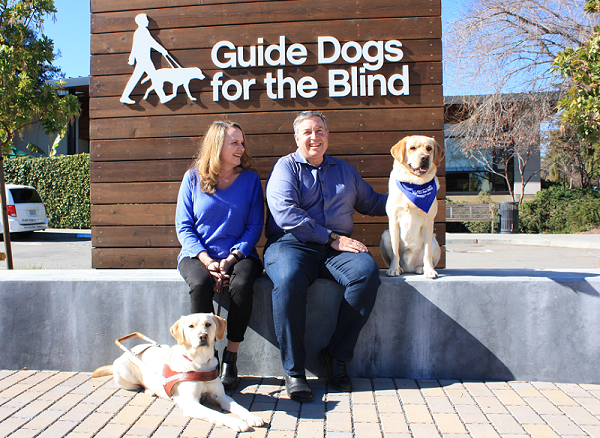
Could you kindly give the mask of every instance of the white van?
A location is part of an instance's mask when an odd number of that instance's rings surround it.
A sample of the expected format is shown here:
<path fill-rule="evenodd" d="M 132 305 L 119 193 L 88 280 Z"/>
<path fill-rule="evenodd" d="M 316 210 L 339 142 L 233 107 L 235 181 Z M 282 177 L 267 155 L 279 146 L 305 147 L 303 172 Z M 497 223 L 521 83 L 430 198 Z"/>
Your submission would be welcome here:
<path fill-rule="evenodd" d="M 45 230 L 48 226 L 48 220 L 45 207 L 41 198 L 36 189 L 30 186 L 10 184 L 6 184 L 7 206 L 8 213 L 9 229 L 11 233 L 24 233 L 21 235 L 30 235 L 37 230 Z M 0 215 L 0 232 L 3 232 L 3 225 Z"/>

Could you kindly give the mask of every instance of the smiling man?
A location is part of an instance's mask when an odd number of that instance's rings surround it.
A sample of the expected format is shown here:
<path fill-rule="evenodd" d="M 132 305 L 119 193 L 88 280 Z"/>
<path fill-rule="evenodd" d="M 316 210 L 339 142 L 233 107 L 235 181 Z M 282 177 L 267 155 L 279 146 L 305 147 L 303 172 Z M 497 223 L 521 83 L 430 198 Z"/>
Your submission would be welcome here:
<path fill-rule="evenodd" d="M 353 231 L 352 216 L 355 210 L 362 214 L 384 216 L 387 196 L 376 193 L 360 176 L 357 170 L 345 161 L 326 155 L 329 137 L 326 120 L 320 112 L 307 111 L 300 114 L 294 122 L 294 134 L 298 150 L 277 160 L 267 183 L 266 193 L 268 209 L 266 232 L 267 242 L 264 256 L 266 273 L 274 283 L 272 302 L 275 327 L 280 348 L 288 395 L 294 400 L 301 402 L 313 401 L 313 394 L 305 376 L 305 332 L 307 289 L 318 278 L 326 278 L 337 282 L 345 288 L 344 295 L 337 313 L 337 326 L 328 344 L 319 354 L 319 359 L 326 368 L 329 386 L 335 390 L 348 392 L 352 390 L 352 382 L 346 370 L 346 363 L 352 359 L 357 339 L 372 310 L 380 283 L 378 266 L 363 243 L 350 237 Z"/>

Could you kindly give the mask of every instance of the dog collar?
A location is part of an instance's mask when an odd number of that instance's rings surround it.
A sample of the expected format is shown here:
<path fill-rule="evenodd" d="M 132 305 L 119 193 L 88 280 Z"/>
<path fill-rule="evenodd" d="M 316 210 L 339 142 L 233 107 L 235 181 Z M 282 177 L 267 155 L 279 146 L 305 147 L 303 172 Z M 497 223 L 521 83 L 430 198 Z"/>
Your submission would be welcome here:
<path fill-rule="evenodd" d="M 174 385 L 182 381 L 211 381 L 217 379 L 219 375 L 219 365 L 214 371 L 198 371 L 176 372 L 171 369 L 168 364 L 165 364 L 163 370 L 163 376 L 166 382 L 164 386 L 165 391 L 170 398 L 172 394 L 172 390 Z M 186 355 L 186 358 L 191 361 Z"/>
<path fill-rule="evenodd" d="M 408 183 L 396 180 L 397 185 L 400 189 L 409 199 L 412 203 L 425 212 L 428 213 L 432 205 L 436 198 L 437 190 L 437 185 L 434 178 L 426 184 L 420 185 Z"/>

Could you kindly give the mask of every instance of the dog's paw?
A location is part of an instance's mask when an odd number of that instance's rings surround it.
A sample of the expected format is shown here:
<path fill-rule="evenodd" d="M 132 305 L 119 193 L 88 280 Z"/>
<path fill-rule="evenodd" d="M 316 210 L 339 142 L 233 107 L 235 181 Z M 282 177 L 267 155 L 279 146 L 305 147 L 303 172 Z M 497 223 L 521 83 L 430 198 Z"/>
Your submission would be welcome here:
<path fill-rule="evenodd" d="M 264 423 L 263 419 L 255 415 L 251 414 L 244 416 L 243 419 L 247 424 L 253 427 L 259 427 L 264 425 Z"/>
<path fill-rule="evenodd" d="M 228 418 L 224 425 L 228 427 L 237 432 L 246 432 L 251 430 L 251 426 L 249 425 L 244 421 L 240 419 L 231 417 L 232 418 Z"/>
<path fill-rule="evenodd" d="M 400 276 L 403 272 L 402 268 L 399 267 L 396 269 L 391 268 L 386 271 L 386 275 L 389 277 L 395 277 Z"/>
<path fill-rule="evenodd" d="M 433 269 L 429 269 L 423 273 L 425 277 L 431 279 L 436 278 L 438 277 L 438 273 Z"/>

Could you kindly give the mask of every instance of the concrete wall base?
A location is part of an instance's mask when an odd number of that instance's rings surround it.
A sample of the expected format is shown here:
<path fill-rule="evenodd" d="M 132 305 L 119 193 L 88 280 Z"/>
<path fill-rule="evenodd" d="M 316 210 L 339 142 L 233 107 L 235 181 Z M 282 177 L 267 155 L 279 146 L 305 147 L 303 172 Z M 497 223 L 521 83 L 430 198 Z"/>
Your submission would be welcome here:
<path fill-rule="evenodd" d="M 494 270 L 440 270 L 441 278 L 430 281 L 414 274 L 395 279 L 383 277 L 374 311 L 361 334 L 349 372 L 354 376 L 438 379 L 525 380 L 588 383 L 600 383 L 600 271 Z M 138 331 L 161 343 L 174 344 L 168 328 L 190 308 L 187 287 L 176 270 L 57 270 L 53 271 L 4 271 L 0 278 L 0 368 L 9 369 L 23 368 L 68 371 L 92 371 L 98 366 L 111 363 L 121 352 L 113 343 L 116 338 Z M 282 371 L 271 312 L 271 281 L 262 276 L 255 285 L 255 303 L 252 319 L 238 358 L 240 372 L 245 375 L 282 376 Z M 343 289 L 328 280 L 319 280 L 310 288 L 307 327 L 307 373 L 321 377 L 325 372 L 316 359 L 317 352 L 326 345 L 334 327 L 336 311 Z M 222 317 L 227 315 L 228 300 L 223 299 Z"/>

